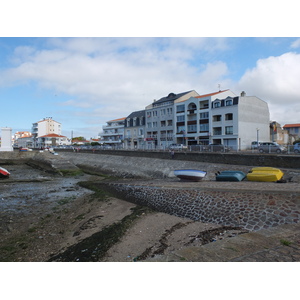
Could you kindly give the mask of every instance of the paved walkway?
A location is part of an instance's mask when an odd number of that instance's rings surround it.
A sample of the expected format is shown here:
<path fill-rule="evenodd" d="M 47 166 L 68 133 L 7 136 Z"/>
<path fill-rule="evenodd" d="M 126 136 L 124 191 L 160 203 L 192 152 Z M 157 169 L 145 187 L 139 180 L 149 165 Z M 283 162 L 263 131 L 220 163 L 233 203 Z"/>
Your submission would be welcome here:
<path fill-rule="evenodd" d="M 197 247 L 188 247 L 175 251 L 168 255 L 163 255 L 150 258 L 146 261 L 167 262 L 300 262 L 300 223 L 296 224 L 287 224 L 254 232 L 245 233 L 234 237 L 221 240 Z"/>

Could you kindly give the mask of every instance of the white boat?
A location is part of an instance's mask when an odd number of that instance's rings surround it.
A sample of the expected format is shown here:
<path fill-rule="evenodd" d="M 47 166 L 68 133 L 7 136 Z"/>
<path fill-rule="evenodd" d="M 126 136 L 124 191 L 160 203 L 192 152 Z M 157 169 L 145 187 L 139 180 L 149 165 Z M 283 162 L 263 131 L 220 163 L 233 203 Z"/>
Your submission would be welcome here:
<path fill-rule="evenodd" d="M 199 170 L 193 169 L 183 169 L 179 170 L 175 170 L 173 174 L 182 180 L 191 181 L 200 181 L 206 176 L 207 172 Z"/>
<path fill-rule="evenodd" d="M 8 178 L 10 174 L 5 168 L 0 167 L 0 177 Z"/>

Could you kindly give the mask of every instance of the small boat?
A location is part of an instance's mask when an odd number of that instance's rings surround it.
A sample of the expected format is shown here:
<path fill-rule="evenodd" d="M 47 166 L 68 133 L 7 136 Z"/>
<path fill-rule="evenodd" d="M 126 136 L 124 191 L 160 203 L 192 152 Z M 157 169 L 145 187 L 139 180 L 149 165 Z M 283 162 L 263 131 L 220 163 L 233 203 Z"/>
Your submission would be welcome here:
<path fill-rule="evenodd" d="M 275 181 L 281 180 L 284 174 L 280 169 L 269 167 L 254 167 L 256 168 L 252 168 L 247 175 L 247 179 L 250 181 L 273 182 L 277 182 Z"/>
<path fill-rule="evenodd" d="M 206 176 L 207 172 L 199 170 L 193 169 L 183 169 L 179 170 L 175 170 L 173 174 L 182 180 L 189 181 L 200 181 Z"/>
<path fill-rule="evenodd" d="M 5 168 L 0 167 L 0 177 L 8 178 L 10 174 Z"/>
<path fill-rule="evenodd" d="M 244 172 L 240 171 L 224 171 L 216 173 L 216 180 L 219 181 L 241 181 L 245 179 L 246 175 Z"/>

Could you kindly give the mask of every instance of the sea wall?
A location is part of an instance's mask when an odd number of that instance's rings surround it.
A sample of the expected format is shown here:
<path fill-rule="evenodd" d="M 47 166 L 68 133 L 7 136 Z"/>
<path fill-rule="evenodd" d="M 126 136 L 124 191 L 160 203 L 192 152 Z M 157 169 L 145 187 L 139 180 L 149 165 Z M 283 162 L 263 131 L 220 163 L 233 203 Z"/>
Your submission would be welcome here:
<path fill-rule="evenodd" d="M 176 151 L 174 159 L 177 161 L 187 161 L 222 164 L 238 165 L 251 166 L 265 166 L 281 168 L 293 168 L 300 169 L 300 155 L 284 154 L 266 154 L 243 152 L 231 152 L 227 153 L 217 152 L 200 152 L 180 151 Z M 143 151 L 121 150 L 95 150 L 93 154 L 139 158 L 165 159 L 170 160 L 170 155 L 169 151 Z M 81 153 L 90 153 L 92 150 L 80 150 Z M 71 150 L 59 150 L 59 153 L 64 152 L 68 152 Z"/>
<path fill-rule="evenodd" d="M 151 186 L 126 183 L 111 183 L 102 185 L 102 188 L 107 190 L 114 195 L 136 204 L 148 206 L 160 211 L 181 217 L 207 222 L 230 226 L 237 226 L 252 231 L 284 224 L 297 223 L 300 219 L 300 192 L 247 191 L 231 190 L 233 191 L 212 190 L 197 188 L 185 188 L 181 186 L 176 188 L 161 186 Z"/>

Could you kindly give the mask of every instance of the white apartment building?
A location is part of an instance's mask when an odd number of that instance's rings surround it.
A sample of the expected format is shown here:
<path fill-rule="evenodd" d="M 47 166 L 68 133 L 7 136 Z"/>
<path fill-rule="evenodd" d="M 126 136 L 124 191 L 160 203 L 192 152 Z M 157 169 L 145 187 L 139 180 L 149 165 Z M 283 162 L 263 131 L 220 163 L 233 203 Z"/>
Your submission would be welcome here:
<path fill-rule="evenodd" d="M 32 124 L 32 131 L 33 147 L 39 148 L 43 147 L 50 147 L 62 145 L 68 145 L 70 144 L 70 140 L 66 137 L 61 134 L 62 130 L 62 127 L 60 122 L 54 121 L 51 117 L 47 117 L 40 121 L 36 122 Z"/>
<path fill-rule="evenodd" d="M 103 131 L 103 132 L 99 134 L 100 138 L 100 143 L 104 144 L 105 145 L 112 146 L 116 148 L 120 148 L 123 147 L 124 131 L 125 120 L 126 118 L 124 117 L 122 118 L 116 119 L 109 121 L 107 121 L 107 125 L 106 125 L 102 127 Z"/>
<path fill-rule="evenodd" d="M 194 145 L 222 144 L 228 146 L 235 150 L 244 150 L 250 147 L 252 141 L 260 140 L 261 141 L 269 141 L 270 137 L 269 130 L 270 118 L 268 104 L 264 101 L 254 96 L 247 96 L 244 92 L 237 96 L 229 90 L 225 90 L 209 94 L 192 97 L 187 100 L 175 103 L 176 140 L 177 144 Z"/>
<path fill-rule="evenodd" d="M 145 109 L 146 119 L 146 135 L 145 140 L 147 149 L 164 148 L 168 147 L 170 144 L 175 143 L 174 120 L 174 104 L 181 101 L 184 101 L 192 97 L 198 96 L 198 93 L 194 91 L 187 91 L 189 92 L 178 93 L 180 94 L 170 93 L 169 95 L 158 100 L 154 100 L 152 104 L 148 105 Z"/>
<path fill-rule="evenodd" d="M 46 118 L 45 118 L 42 120 L 32 124 L 32 134 L 34 138 L 50 134 L 54 134 L 61 135 L 61 123 L 55 121 L 50 117 Z"/>

